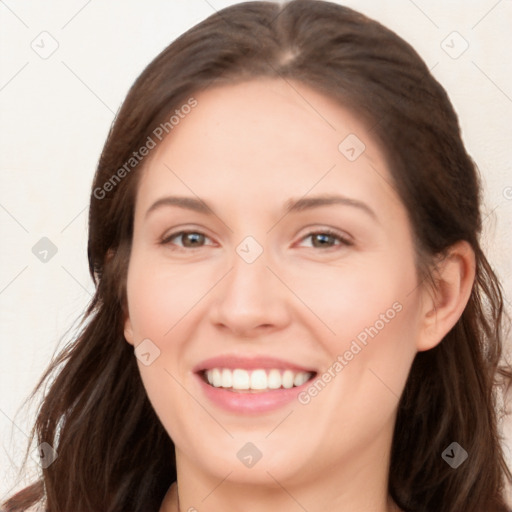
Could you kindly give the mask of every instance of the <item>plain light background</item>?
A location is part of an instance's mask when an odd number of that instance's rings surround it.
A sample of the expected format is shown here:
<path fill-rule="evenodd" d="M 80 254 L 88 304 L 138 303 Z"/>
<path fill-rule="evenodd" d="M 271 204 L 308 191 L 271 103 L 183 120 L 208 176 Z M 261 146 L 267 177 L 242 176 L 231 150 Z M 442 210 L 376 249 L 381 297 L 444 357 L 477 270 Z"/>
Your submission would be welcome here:
<path fill-rule="evenodd" d="M 30 408 L 20 408 L 53 356 L 74 334 L 67 332 L 81 316 L 94 290 L 87 268 L 87 220 L 89 193 L 96 164 L 114 115 L 134 80 L 157 54 L 183 32 L 219 9 L 239 2 L 214 0 L 88 1 L 47 2 L 0 0 L 0 156 L 1 160 L 0 227 L 2 247 L 0 265 L 1 342 L 0 347 L 0 498 L 31 481 L 30 474 L 16 486 L 15 478 L 34 419 L 36 400 Z M 483 246 L 504 287 L 507 296 L 506 309 L 511 314 L 512 278 L 510 254 L 512 214 L 512 141 L 510 124 L 512 117 L 512 69 L 509 52 L 512 45 L 512 0 L 455 0 L 448 3 L 441 0 L 351 0 L 343 3 L 377 20 L 400 35 L 416 49 L 448 93 L 460 118 L 465 144 L 484 177 L 485 195 Z M 31 250 L 42 237 L 48 237 L 58 250 L 45 264 Z M 504 445 L 511 464 L 512 423 L 511 419 L 501 427 L 508 440 Z"/>

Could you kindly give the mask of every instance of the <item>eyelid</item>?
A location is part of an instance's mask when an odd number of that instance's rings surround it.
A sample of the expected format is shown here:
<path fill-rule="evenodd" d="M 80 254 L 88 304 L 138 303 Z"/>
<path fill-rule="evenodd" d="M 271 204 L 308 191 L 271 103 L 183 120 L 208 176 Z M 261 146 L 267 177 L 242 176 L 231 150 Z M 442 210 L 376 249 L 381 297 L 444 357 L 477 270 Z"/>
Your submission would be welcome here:
<path fill-rule="evenodd" d="M 314 235 L 320 234 L 324 234 L 338 239 L 342 243 L 327 248 L 323 250 L 325 251 L 337 247 L 345 245 L 346 246 L 351 246 L 355 244 L 351 236 L 345 233 L 333 228 L 320 228 L 318 229 L 310 229 L 305 235 L 300 238 L 300 242 Z"/>
<path fill-rule="evenodd" d="M 193 234 L 197 234 L 202 235 L 206 238 L 212 240 L 207 234 L 202 231 L 198 229 L 192 229 L 180 229 L 176 231 L 172 232 L 167 235 L 162 236 L 158 244 L 165 245 L 169 244 L 171 239 L 178 237 L 180 235 Z M 178 246 L 179 249 L 186 250 L 191 248 L 182 247 Z"/>
<path fill-rule="evenodd" d="M 299 238 L 299 243 L 304 241 L 306 239 L 318 234 L 328 235 L 338 239 L 339 243 L 324 249 L 312 247 L 311 248 L 326 252 L 330 250 L 336 249 L 336 247 L 353 246 L 354 244 L 353 238 L 349 235 L 336 229 L 328 227 L 319 228 L 315 229 L 311 227 L 308 232 Z M 173 238 L 188 234 L 197 234 L 202 235 L 206 238 L 212 240 L 209 236 L 200 229 L 188 228 L 190 229 L 183 228 L 163 236 L 158 244 L 164 245 L 168 245 Z M 192 247 L 186 247 L 176 246 L 177 248 L 172 250 L 184 252 L 191 250 L 203 249 L 204 245 L 196 248 Z M 211 246 L 213 244 L 207 244 Z"/>

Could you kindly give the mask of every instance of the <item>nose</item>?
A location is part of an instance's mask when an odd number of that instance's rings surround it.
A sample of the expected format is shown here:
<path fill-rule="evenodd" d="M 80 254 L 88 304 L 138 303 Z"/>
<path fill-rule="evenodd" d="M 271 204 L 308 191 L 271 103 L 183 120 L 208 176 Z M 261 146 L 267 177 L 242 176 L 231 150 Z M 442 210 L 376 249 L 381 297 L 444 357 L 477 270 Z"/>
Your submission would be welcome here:
<path fill-rule="evenodd" d="M 266 252 L 264 252 L 254 261 L 250 264 L 237 254 L 233 257 L 231 270 L 227 274 L 215 288 L 214 296 L 209 310 L 210 320 L 216 327 L 230 333 L 235 337 L 242 338 L 253 338 L 284 328 L 289 323 L 290 318 L 288 290 L 276 276 L 276 270 L 267 268 Z"/>

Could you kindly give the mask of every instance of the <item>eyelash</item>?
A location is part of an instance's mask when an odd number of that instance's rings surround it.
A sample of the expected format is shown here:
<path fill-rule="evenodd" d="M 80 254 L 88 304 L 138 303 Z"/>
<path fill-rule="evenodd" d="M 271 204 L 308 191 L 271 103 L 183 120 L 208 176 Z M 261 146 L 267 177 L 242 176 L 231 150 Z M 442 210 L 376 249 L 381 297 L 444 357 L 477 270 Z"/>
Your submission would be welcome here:
<path fill-rule="evenodd" d="M 315 235 L 328 235 L 342 242 L 336 246 L 352 246 L 353 242 L 338 232 L 328 228 L 325 229 L 311 232 L 301 238 L 301 241 Z M 160 242 L 161 245 L 170 245 L 172 239 L 183 235 L 192 234 L 204 235 L 206 238 L 210 238 L 200 231 L 190 230 L 189 231 L 183 230 L 171 234 L 163 238 Z M 172 250 L 185 252 L 188 250 L 194 250 L 194 248 L 189 248 L 177 246 Z M 327 247 L 326 251 L 330 249 L 334 249 L 336 245 Z M 316 247 L 310 247 L 314 249 Z M 205 246 L 201 246 L 200 248 Z"/>

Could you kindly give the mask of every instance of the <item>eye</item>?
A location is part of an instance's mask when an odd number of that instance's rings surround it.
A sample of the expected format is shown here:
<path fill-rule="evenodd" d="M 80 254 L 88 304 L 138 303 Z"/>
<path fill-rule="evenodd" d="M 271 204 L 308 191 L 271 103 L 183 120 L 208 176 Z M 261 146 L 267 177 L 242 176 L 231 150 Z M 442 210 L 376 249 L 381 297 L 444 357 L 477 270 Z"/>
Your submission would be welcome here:
<path fill-rule="evenodd" d="M 171 234 L 163 238 L 160 243 L 162 245 L 173 245 L 179 248 L 176 250 L 199 248 L 204 246 L 205 240 L 210 239 L 204 233 L 197 231 L 180 231 Z M 326 229 L 319 231 L 311 232 L 302 238 L 301 241 L 311 238 L 313 242 L 313 248 L 331 248 L 337 245 L 348 246 L 353 245 L 353 242 L 347 237 L 331 229 Z M 181 238 L 182 244 L 177 246 L 172 240 Z"/>
<path fill-rule="evenodd" d="M 348 246 L 352 246 L 353 242 L 346 236 L 333 230 L 329 229 L 324 229 L 319 231 L 311 232 L 301 239 L 304 240 L 311 238 L 313 244 L 313 248 L 327 248 L 327 249 L 337 246 L 335 245 Z M 332 243 L 338 241 L 338 244 Z"/>
<path fill-rule="evenodd" d="M 167 244 L 175 245 L 171 240 L 177 239 L 181 239 L 184 245 L 178 245 L 178 250 L 185 249 L 201 247 L 206 239 L 209 239 L 205 234 L 198 231 L 178 231 L 180 232 L 173 233 L 168 236 L 163 238 L 160 243 L 163 245 L 169 245 Z"/>

